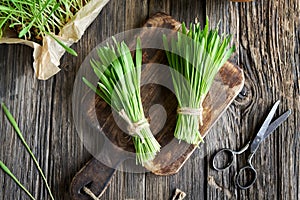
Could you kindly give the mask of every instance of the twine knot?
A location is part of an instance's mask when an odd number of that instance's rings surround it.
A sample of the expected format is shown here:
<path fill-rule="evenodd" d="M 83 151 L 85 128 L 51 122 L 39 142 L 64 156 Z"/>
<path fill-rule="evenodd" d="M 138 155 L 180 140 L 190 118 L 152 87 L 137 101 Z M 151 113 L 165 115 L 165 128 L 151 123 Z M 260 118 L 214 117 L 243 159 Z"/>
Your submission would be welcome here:
<path fill-rule="evenodd" d="M 199 117 L 199 121 L 201 126 L 203 125 L 203 119 L 202 115 L 203 111 L 203 107 L 201 105 L 200 108 L 194 108 L 186 107 L 182 107 L 177 109 L 177 113 L 180 114 L 184 115 L 197 116 Z"/>
<path fill-rule="evenodd" d="M 178 107 L 177 112 L 178 114 L 194 116 L 198 116 L 199 118 L 199 122 L 202 127 L 203 123 L 203 112 L 204 110 L 202 104 L 205 98 L 206 97 L 202 95 L 200 98 L 200 104 L 199 108 L 183 107 Z"/>
<path fill-rule="evenodd" d="M 189 115 L 199 116 L 202 115 L 203 109 L 202 107 L 198 108 L 182 107 L 180 108 L 178 108 L 177 111 L 178 114 Z"/>
<path fill-rule="evenodd" d="M 140 120 L 136 122 L 132 122 L 124 110 L 125 109 L 123 109 L 119 111 L 119 115 L 126 121 L 127 125 L 127 130 L 129 135 L 132 136 L 139 136 L 142 141 L 143 144 L 146 141 L 141 133 L 141 131 L 142 129 L 150 126 L 146 118 L 145 117 Z"/>

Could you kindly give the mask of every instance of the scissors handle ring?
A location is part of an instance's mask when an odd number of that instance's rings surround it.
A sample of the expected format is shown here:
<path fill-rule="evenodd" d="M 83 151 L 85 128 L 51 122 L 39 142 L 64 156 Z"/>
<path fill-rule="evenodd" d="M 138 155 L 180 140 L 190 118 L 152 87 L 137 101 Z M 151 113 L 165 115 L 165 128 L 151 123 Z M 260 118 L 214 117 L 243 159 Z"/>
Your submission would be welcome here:
<path fill-rule="evenodd" d="M 235 181 L 237 186 L 241 189 L 247 189 L 251 187 L 255 182 L 257 178 L 257 172 L 253 167 L 251 164 L 248 165 L 240 169 L 238 173 L 236 174 Z M 245 175 L 248 170 L 248 174 L 243 178 L 246 178 L 247 182 L 245 183 L 242 182 L 243 175 Z M 251 175 L 251 179 L 249 179 L 249 171 Z"/>
<path fill-rule="evenodd" d="M 226 149 L 222 149 L 216 153 L 213 157 L 212 164 L 214 169 L 218 171 L 222 171 L 230 167 L 233 163 L 236 152 L 235 152 L 230 149 L 224 148 Z M 225 158 L 226 160 L 225 156 L 229 159 L 223 165 L 219 166 L 217 163 L 219 160 L 224 161 Z"/>

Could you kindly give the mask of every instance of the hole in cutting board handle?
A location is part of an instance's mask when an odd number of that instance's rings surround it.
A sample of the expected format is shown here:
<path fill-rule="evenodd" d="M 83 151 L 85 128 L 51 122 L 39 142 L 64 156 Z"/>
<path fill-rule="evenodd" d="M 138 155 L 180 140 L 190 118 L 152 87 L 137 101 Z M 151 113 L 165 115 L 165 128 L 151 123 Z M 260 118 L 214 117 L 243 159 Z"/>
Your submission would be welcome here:
<path fill-rule="evenodd" d="M 80 189 L 79 191 L 78 189 L 78 194 L 86 195 L 86 192 L 84 191 L 84 187 L 89 188 L 91 188 L 91 186 L 93 183 L 93 181 L 91 181 L 86 184 L 81 188 Z"/>
<path fill-rule="evenodd" d="M 116 172 L 116 169 L 108 167 L 99 161 L 97 159 L 93 158 L 75 175 L 70 186 L 70 191 L 71 199 L 74 200 L 89 200 L 92 198 L 84 191 L 84 187 L 88 188 L 89 190 L 95 194 L 95 196 L 101 196 L 106 190 L 110 183 L 112 178 Z M 123 162 L 118 162 L 116 167 L 115 168 Z"/>

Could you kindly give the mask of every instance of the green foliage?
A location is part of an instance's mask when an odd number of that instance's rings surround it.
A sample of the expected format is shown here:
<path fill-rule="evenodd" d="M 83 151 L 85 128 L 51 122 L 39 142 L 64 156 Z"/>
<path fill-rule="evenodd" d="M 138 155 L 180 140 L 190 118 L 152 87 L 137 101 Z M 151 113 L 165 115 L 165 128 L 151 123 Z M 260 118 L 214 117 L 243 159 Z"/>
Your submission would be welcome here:
<path fill-rule="evenodd" d="M 0 168 L 11 177 L 20 188 L 33 200 L 35 200 L 35 199 L 31 193 L 25 188 L 13 174 L 5 164 L 0 160 Z"/>
<path fill-rule="evenodd" d="M 123 110 L 126 114 L 132 123 L 136 123 L 144 119 L 145 119 L 140 94 L 140 84 L 142 61 L 142 51 L 139 38 L 137 41 L 135 57 L 135 64 L 132 58 L 130 50 L 124 42 L 118 43 L 114 38 L 115 47 L 111 45 L 107 44 L 107 46 L 101 47 L 97 51 L 99 59 L 92 59 L 90 63 L 99 80 L 97 87 L 84 78 L 83 81 L 114 109 L 119 113 Z M 160 145 L 153 136 L 149 127 L 149 126 L 141 128 L 140 132 L 141 136 L 131 133 L 129 134 L 133 135 L 133 141 L 135 146 L 137 163 L 143 164 L 149 161 L 153 160 L 156 154 L 160 149 Z"/>
<path fill-rule="evenodd" d="M 6 116 L 16 132 L 19 138 L 23 144 L 33 160 L 44 182 L 51 198 L 53 200 L 54 200 L 51 190 L 49 186 L 46 178 L 36 158 L 32 152 L 30 148 L 26 142 L 14 118 L 7 108 L 3 102 L 1 105 L 4 112 Z M 18 181 L 12 174 L 9 170 L 4 164 L 5 163 L 1 163 L 0 167 L 7 173 L 11 176 L 16 183 L 30 196 L 30 194 Z M 33 197 L 32 199 L 34 199 Z M 31 196 L 32 198 L 32 195 Z"/>
<path fill-rule="evenodd" d="M 24 38 L 28 40 L 39 41 L 46 35 L 50 35 L 53 38 L 69 20 L 73 18 L 77 11 L 85 5 L 89 0 L 63 0 L 59 1 L 55 0 L 2 0 L 0 4 L 0 39 L 2 36 L 3 30 L 6 28 L 11 28 L 16 30 L 19 34 L 19 38 Z M 73 55 L 76 55 L 76 52 L 72 49 L 63 45 L 61 41 L 58 43 L 64 47 L 66 51 Z M 56 37 L 55 39 L 57 42 L 58 40 Z"/>
<path fill-rule="evenodd" d="M 207 18 L 205 27 L 202 30 L 199 23 L 195 24 L 190 24 L 190 30 L 187 29 L 183 22 L 181 32 L 178 32 L 177 39 L 172 38 L 170 42 L 164 34 L 163 40 L 169 64 L 173 69 L 171 71 L 174 88 L 178 100 L 179 108 L 185 108 L 200 109 L 201 114 L 198 116 L 178 113 L 177 123 L 174 135 L 177 138 L 192 144 L 197 144 L 201 141 L 203 141 L 199 130 L 199 120 L 202 124 L 202 103 L 211 86 L 215 76 L 219 70 L 229 58 L 235 50 L 235 46 L 229 48 L 231 37 L 229 36 L 219 36 L 217 28 L 209 31 L 209 24 Z"/>

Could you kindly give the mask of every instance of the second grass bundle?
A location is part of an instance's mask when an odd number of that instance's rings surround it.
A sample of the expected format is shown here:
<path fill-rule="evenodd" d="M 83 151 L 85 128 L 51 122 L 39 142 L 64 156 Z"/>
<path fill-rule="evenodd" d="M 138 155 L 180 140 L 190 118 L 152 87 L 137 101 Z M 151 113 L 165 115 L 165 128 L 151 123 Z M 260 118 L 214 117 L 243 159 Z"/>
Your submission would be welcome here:
<path fill-rule="evenodd" d="M 177 122 L 174 135 L 177 139 L 186 141 L 188 143 L 197 145 L 201 141 L 203 141 L 199 128 L 199 124 L 203 125 L 203 102 L 212 84 L 216 74 L 229 58 L 234 51 L 235 47 L 229 47 L 231 38 L 230 36 L 220 36 L 217 28 L 209 31 L 209 23 L 207 19 L 204 29 L 201 29 L 199 23 L 190 25 L 190 30 L 187 29 L 183 22 L 181 30 L 177 33 L 177 38 L 172 38 L 170 42 L 165 35 L 163 39 L 166 52 L 171 71 L 175 93 L 178 101 Z"/>

